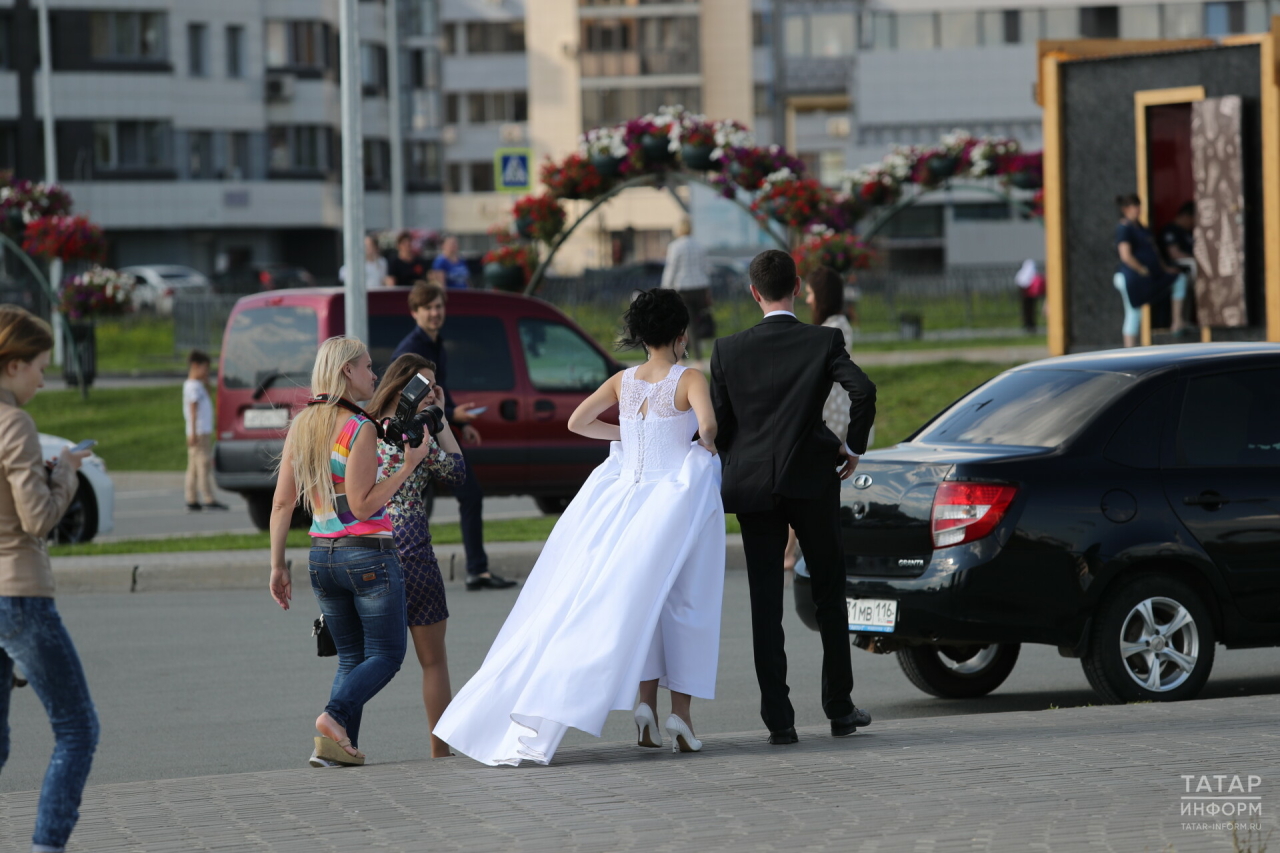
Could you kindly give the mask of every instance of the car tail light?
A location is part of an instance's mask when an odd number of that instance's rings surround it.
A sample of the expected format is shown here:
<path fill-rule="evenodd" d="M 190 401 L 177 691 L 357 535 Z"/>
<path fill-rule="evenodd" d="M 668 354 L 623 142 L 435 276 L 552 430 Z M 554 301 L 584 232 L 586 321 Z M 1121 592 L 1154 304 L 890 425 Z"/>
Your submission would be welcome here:
<path fill-rule="evenodd" d="M 1017 493 L 1017 487 L 1012 485 L 958 482 L 943 482 L 938 488 L 934 499 L 931 516 L 931 529 L 934 548 L 941 548 L 978 540 L 990 534 L 1001 520 Z"/>
<path fill-rule="evenodd" d="M 264 286 L 270 286 L 272 279 L 271 274 L 267 271 L 264 270 L 259 272 L 258 279 L 260 284 Z"/>
<path fill-rule="evenodd" d="M 170 297 L 174 295 L 174 288 L 170 287 L 164 289 L 163 296 Z"/>

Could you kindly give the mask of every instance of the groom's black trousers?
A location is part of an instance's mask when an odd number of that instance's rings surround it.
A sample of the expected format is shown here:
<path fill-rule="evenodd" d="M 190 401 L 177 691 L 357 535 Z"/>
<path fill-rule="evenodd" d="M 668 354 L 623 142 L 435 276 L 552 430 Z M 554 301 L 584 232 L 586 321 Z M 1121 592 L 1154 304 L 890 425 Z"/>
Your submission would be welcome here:
<path fill-rule="evenodd" d="M 746 556 L 751 603 L 755 666 L 762 697 L 761 716 L 770 731 L 782 731 L 794 725 L 794 712 L 789 696 L 783 627 L 784 585 L 783 561 L 789 526 L 794 529 L 812 580 L 811 588 L 823 647 L 822 705 L 828 718 L 835 719 L 852 713 L 854 706 L 851 697 L 853 682 L 845 589 L 845 572 L 839 525 L 839 480 L 834 478 L 829 495 L 813 499 L 775 497 L 772 511 L 738 514 Z"/>

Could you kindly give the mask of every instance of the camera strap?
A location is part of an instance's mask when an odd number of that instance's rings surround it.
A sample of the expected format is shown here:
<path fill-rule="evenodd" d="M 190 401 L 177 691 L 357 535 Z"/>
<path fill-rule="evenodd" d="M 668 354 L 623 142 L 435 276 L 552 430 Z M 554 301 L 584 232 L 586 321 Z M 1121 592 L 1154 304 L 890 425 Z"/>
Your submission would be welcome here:
<path fill-rule="evenodd" d="M 313 396 L 307 400 L 306 406 L 321 405 L 335 405 L 357 415 L 363 416 L 374 425 L 378 439 L 385 440 L 385 433 L 382 424 L 359 406 L 341 397 L 334 400 L 327 392 Z"/>

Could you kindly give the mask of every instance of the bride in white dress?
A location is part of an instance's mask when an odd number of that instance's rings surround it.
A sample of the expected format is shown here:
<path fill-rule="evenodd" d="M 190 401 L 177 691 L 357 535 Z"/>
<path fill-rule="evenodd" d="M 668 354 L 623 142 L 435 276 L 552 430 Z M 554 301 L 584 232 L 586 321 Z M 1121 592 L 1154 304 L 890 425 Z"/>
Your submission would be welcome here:
<path fill-rule="evenodd" d="M 452 701 L 432 733 L 457 750 L 485 764 L 549 763 L 569 727 L 600 736 L 608 711 L 632 709 L 638 685 L 641 701 L 635 712 L 638 744 L 654 748 L 664 744 L 655 716 L 659 685 L 671 691 L 672 713 L 664 725 L 676 751 L 699 751 L 690 716 L 691 698 L 714 699 L 724 575 L 725 529 L 720 492 L 721 466 L 714 447 L 716 426 L 706 377 L 677 363 L 687 348 L 688 313 L 676 291 L 656 289 L 638 294 L 624 318 L 627 344 L 645 346 L 649 361 L 610 378 L 571 415 L 569 429 L 581 435 L 612 441 L 610 457 L 593 472 L 554 528 L 514 607 L 480 669 Z M 597 418 L 617 403 L 620 424 L 604 423 Z"/>

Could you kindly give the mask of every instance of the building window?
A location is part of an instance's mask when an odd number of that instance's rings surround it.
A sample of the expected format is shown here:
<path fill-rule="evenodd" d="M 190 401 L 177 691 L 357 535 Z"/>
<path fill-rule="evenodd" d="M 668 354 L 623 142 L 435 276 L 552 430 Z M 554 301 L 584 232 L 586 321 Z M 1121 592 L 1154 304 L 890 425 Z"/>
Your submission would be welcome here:
<path fill-rule="evenodd" d="M 1131 5 L 1119 7 L 1119 29 L 1120 37 L 1128 39 L 1160 39 L 1160 8 L 1157 4 L 1150 5 Z"/>
<path fill-rule="evenodd" d="M 466 95 L 468 107 L 468 123 L 475 124 L 513 122 L 523 122 L 528 120 L 527 92 L 520 90 L 510 92 L 496 92 L 470 93 Z"/>
<path fill-rule="evenodd" d="M 770 10 L 755 11 L 752 16 L 753 42 L 753 47 L 771 47 L 773 42 L 773 19 Z"/>
<path fill-rule="evenodd" d="M 447 93 L 445 99 L 445 123 L 451 125 L 457 125 L 460 121 L 460 103 L 459 95 L 455 93 Z"/>
<path fill-rule="evenodd" d="M 447 55 L 456 55 L 458 46 L 457 33 L 458 24 L 446 23 L 441 27 L 442 41 L 442 50 Z"/>
<path fill-rule="evenodd" d="M 660 106 L 680 104 L 690 111 L 696 113 L 701 111 L 701 87 L 651 87 L 653 88 L 587 89 L 582 90 L 582 108 L 584 130 L 619 123 L 635 116 L 655 112 Z"/>
<path fill-rule="evenodd" d="M 1085 38 L 1117 38 L 1119 34 L 1119 9 L 1115 6 L 1080 7 L 1080 21 L 1079 26 L 1081 36 Z"/>
<path fill-rule="evenodd" d="M 1164 38 L 1191 38 L 1200 37 L 1203 32 L 1203 5 L 1199 3 L 1169 3 L 1162 6 L 1163 19 L 1162 26 Z"/>
<path fill-rule="evenodd" d="M 467 95 L 468 124 L 481 124 L 489 121 L 487 109 L 490 99 L 487 93 L 472 93 Z"/>
<path fill-rule="evenodd" d="M 1044 37 L 1050 39 L 1073 39 L 1079 37 L 1080 16 L 1080 10 L 1067 7 L 1061 8 L 1047 8 L 1043 10 Z M 1172 8 L 1180 4 L 1171 4 L 1167 8 Z"/>
<path fill-rule="evenodd" d="M 490 161 L 483 161 L 469 164 L 470 182 L 471 192 L 491 192 L 495 191 L 494 174 L 494 164 Z"/>
<path fill-rule="evenodd" d="M 323 69 L 330 67 L 330 55 L 331 31 L 327 23 L 316 21 L 294 21 L 268 20 L 265 27 L 266 45 L 266 63 L 268 68 Z"/>
<path fill-rule="evenodd" d="M 409 185 L 430 186 L 438 186 L 441 181 L 441 147 L 438 141 L 410 141 L 405 144 L 405 156 L 406 178 Z"/>
<path fill-rule="evenodd" d="M 1004 44 L 1019 44 L 1022 40 L 1022 28 L 1021 13 L 1017 10 L 1004 10 L 1001 14 L 1002 19 L 1003 41 Z"/>
<path fill-rule="evenodd" d="M 227 176 L 233 180 L 243 180 L 248 178 L 250 174 L 249 134 L 245 132 L 233 132 L 229 135 Z"/>
<path fill-rule="evenodd" d="M 167 46 L 166 41 L 167 19 L 165 13 L 153 12 L 92 12 L 90 18 L 90 54 L 93 59 L 109 61 L 161 61 L 167 58 Z"/>
<path fill-rule="evenodd" d="M 270 152 L 270 170 L 278 172 L 298 171 L 305 172 L 319 172 L 328 170 L 329 129 L 323 126 L 305 125 L 289 125 L 268 127 L 268 140 Z"/>
<path fill-rule="evenodd" d="M 785 55 L 789 57 L 804 57 L 808 55 L 808 20 L 806 16 L 799 14 L 792 14 L 785 17 L 783 34 Z"/>
<path fill-rule="evenodd" d="M 415 89 L 428 89 L 433 90 L 441 88 L 442 75 L 441 70 L 441 56 L 439 51 L 433 48 L 413 49 L 409 55 L 409 66 L 411 87 Z"/>
<path fill-rule="evenodd" d="M 1204 4 L 1204 36 L 1218 37 L 1243 33 L 1245 29 L 1245 3 L 1241 0 L 1232 0 L 1232 2 L 1212 2 Z"/>
<path fill-rule="evenodd" d="M 405 35 L 416 36 L 436 36 L 439 32 L 438 0 L 401 0 L 399 7 L 401 11 L 402 31 Z"/>
<path fill-rule="evenodd" d="M 449 163 L 446 168 L 446 174 L 445 193 L 462 193 L 462 164 L 456 163 Z"/>
<path fill-rule="evenodd" d="M 386 93 L 387 87 L 387 50 L 383 45 L 370 43 L 362 43 L 360 50 L 361 76 L 363 89 L 366 95 L 381 95 Z"/>
<path fill-rule="evenodd" d="M 188 25 L 187 33 L 188 57 L 188 67 L 189 75 L 195 77 L 203 77 L 207 75 L 207 26 L 203 24 L 193 24 Z"/>
<path fill-rule="evenodd" d="M 969 221 L 1006 221 L 1012 218 L 1009 204 L 1001 202 L 981 202 L 983 203 L 956 204 L 953 208 L 953 217 L 956 222 Z"/>
<path fill-rule="evenodd" d="M 215 174 L 213 159 L 213 134 L 208 131 L 188 131 L 188 171 L 190 179 L 212 179 Z"/>
<path fill-rule="evenodd" d="M 94 129 L 95 167 L 101 170 L 144 170 L 167 169 L 171 167 L 170 149 L 171 127 L 169 122 L 145 121 L 95 122 Z"/>
<path fill-rule="evenodd" d="M 878 50 L 893 50 L 896 46 L 896 31 L 894 14 L 890 12 L 872 12 L 864 14 L 862 30 L 862 46 L 867 49 Z"/>
<path fill-rule="evenodd" d="M 17 148 L 16 141 L 17 129 L 11 125 L 6 127 L 0 127 L 0 170 L 13 171 L 16 167 L 16 154 Z"/>
<path fill-rule="evenodd" d="M 911 13 L 896 15 L 896 48 L 903 50 L 932 50 L 937 46 L 935 14 L 931 13 Z"/>
<path fill-rule="evenodd" d="M 772 84 L 755 84 L 753 88 L 753 100 L 754 114 L 757 116 L 771 116 L 773 107 L 773 93 Z"/>
<path fill-rule="evenodd" d="M 385 189 L 390 183 L 389 175 L 390 169 L 390 147 L 387 140 L 375 139 L 365 139 L 363 150 L 364 183 L 366 189 Z"/>
<path fill-rule="evenodd" d="M 822 58 L 837 58 L 851 56 L 856 52 L 856 19 L 852 12 L 847 13 L 834 13 L 812 14 L 809 19 L 810 43 L 810 56 Z"/>
<path fill-rule="evenodd" d="M 233 25 L 226 28 L 226 72 L 228 78 L 240 78 L 244 76 L 244 30 L 242 26 Z"/>
<path fill-rule="evenodd" d="M 9 69 L 11 66 L 12 59 L 11 54 L 12 50 L 11 41 L 11 17 L 7 14 L 0 14 L 0 68 Z M 12 132 L 4 131 L 8 133 L 12 136 Z"/>
<path fill-rule="evenodd" d="M 978 47 L 979 42 L 978 15 L 973 12 L 940 12 L 938 18 L 939 46 L 943 49 L 957 49 Z"/>
<path fill-rule="evenodd" d="M 525 51 L 525 26 L 523 20 L 504 22 L 466 22 L 466 49 L 469 54 L 502 53 L 521 53 Z"/>

